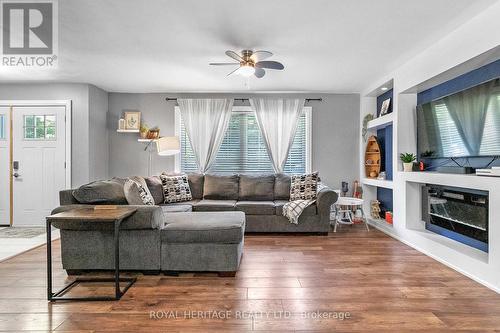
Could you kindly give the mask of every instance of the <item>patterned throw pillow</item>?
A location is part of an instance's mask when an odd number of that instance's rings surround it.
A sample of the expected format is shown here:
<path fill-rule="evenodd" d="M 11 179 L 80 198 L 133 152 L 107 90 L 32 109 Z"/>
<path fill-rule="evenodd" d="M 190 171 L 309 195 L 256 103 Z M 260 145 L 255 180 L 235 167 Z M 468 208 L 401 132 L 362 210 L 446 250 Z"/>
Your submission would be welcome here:
<path fill-rule="evenodd" d="M 316 199 L 318 183 L 319 179 L 318 172 L 313 172 L 315 173 L 300 175 L 292 175 L 291 178 L 290 197 L 290 201 L 299 200 L 305 200 Z"/>
<path fill-rule="evenodd" d="M 124 190 L 125 196 L 129 205 L 154 205 L 154 199 L 151 194 L 146 184 L 145 180 L 141 177 L 129 177 L 125 182 L 124 186 Z"/>
<path fill-rule="evenodd" d="M 160 175 L 162 183 L 164 194 L 164 203 L 170 203 L 183 202 L 192 200 L 192 196 L 189 184 L 187 175 L 182 175 L 172 176 L 164 173 Z"/>

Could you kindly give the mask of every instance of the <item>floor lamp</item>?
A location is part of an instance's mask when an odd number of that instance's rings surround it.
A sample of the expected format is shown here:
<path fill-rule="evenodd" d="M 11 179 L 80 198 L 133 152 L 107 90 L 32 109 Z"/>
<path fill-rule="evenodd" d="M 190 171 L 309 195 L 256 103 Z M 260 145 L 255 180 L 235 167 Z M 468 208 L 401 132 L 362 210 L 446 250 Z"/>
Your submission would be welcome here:
<path fill-rule="evenodd" d="M 175 136 L 171 137 L 162 137 L 158 139 L 154 139 L 150 141 L 144 150 L 150 149 L 149 150 L 148 171 L 148 175 L 151 176 L 152 174 L 152 157 L 154 149 L 153 147 L 153 143 L 156 143 L 157 153 L 160 156 L 172 156 L 180 153 L 180 144 L 179 137 Z"/>

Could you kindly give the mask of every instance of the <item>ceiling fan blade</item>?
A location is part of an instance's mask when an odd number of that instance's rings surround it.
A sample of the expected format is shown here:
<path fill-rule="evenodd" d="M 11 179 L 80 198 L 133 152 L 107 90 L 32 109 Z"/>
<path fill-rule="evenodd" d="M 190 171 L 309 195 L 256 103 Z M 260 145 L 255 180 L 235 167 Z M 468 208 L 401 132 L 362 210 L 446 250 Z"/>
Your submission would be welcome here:
<path fill-rule="evenodd" d="M 243 61 L 243 59 L 240 55 L 233 51 L 229 50 L 228 50 L 224 53 L 228 56 L 239 62 Z"/>
<path fill-rule="evenodd" d="M 278 62 L 274 61 L 260 61 L 256 63 L 255 62 L 255 67 L 260 68 L 265 68 L 278 70 L 282 70 L 284 69 L 284 65 Z"/>
<path fill-rule="evenodd" d="M 255 72 L 254 75 L 258 78 L 262 78 L 265 74 L 265 70 L 261 68 L 255 68 Z"/>
<path fill-rule="evenodd" d="M 229 76 L 233 74 L 235 74 L 235 72 L 236 72 L 242 67 L 239 67 L 237 68 L 228 74 L 226 75 Z"/>
<path fill-rule="evenodd" d="M 251 55 L 250 59 L 255 62 L 261 61 L 270 57 L 274 54 L 268 51 L 260 50 L 259 51 L 256 51 Z"/>
<path fill-rule="evenodd" d="M 221 66 L 232 65 L 241 65 L 238 63 L 209 63 L 209 65 Z"/>

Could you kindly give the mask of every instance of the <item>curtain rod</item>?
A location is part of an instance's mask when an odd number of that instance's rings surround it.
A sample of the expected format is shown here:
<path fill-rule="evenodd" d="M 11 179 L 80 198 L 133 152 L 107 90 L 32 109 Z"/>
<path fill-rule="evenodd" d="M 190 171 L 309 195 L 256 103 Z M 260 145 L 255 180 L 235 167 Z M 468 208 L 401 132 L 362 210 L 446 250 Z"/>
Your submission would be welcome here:
<path fill-rule="evenodd" d="M 317 101 L 322 102 L 322 98 L 306 98 L 305 101 L 308 102 L 313 101 Z M 249 101 L 249 99 L 247 98 L 236 98 L 233 100 L 242 102 L 246 101 Z M 171 98 L 167 97 L 166 100 L 167 101 L 177 101 L 177 98 Z"/>

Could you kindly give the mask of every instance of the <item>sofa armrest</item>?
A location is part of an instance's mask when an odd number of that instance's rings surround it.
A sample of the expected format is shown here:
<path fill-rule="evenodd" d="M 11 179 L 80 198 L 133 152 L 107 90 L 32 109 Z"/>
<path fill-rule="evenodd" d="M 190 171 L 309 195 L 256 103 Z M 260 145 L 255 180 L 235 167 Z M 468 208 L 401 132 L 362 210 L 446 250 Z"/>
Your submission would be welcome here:
<path fill-rule="evenodd" d="M 318 214 L 322 216 L 328 216 L 328 220 L 330 215 L 331 210 L 331 206 L 336 202 L 338 198 L 338 194 L 330 188 L 325 186 L 317 193 L 317 200 L 316 205 L 317 203 Z"/>
<path fill-rule="evenodd" d="M 161 229 L 164 225 L 164 218 L 162 209 L 158 206 L 142 205 L 126 205 L 126 207 L 132 207 L 138 209 L 135 213 L 123 220 L 120 229 L 130 230 L 145 229 Z M 53 222 L 52 224 L 55 228 L 67 230 L 112 230 L 113 226 L 109 223 L 99 224 L 88 223 L 84 221 L 68 220 L 63 223 Z M 93 208 L 95 205 L 75 204 L 64 205 L 57 208 L 52 211 L 52 214 L 54 214 L 72 209 L 85 208 Z"/>
<path fill-rule="evenodd" d="M 60 205 L 66 205 L 79 204 L 78 200 L 73 196 L 73 189 L 68 189 L 64 190 L 61 190 L 59 193 L 59 197 Z"/>

